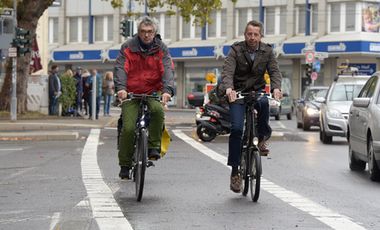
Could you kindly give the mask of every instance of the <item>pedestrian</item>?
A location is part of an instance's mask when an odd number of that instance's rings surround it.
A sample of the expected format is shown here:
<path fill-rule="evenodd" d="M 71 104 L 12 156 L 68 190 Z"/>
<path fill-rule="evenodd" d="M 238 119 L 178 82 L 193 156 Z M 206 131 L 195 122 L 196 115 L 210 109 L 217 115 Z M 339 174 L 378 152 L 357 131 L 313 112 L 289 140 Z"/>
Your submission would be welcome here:
<path fill-rule="evenodd" d="M 74 77 L 76 81 L 76 99 L 75 114 L 73 115 L 77 116 L 81 116 L 82 106 L 83 88 L 82 72 L 82 68 L 81 67 L 77 67 L 76 69 L 76 73 L 75 73 Z"/>
<path fill-rule="evenodd" d="M 83 98 L 82 110 L 84 110 L 84 115 L 88 115 L 89 114 L 88 109 L 89 111 L 89 98 L 90 90 L 88 86 L 86 84 L 87 80 L 90 75 L 89 71 L 86 69 L 84 69 L 82 73 L 82 79 L 83 91 L 82 100 Z M 82 113 L 83 115 L 83 112 Z"/>
<path fill-rule="evenodd" d="M 246 105 L 243 100 L 237 98 L 237 92 L 265 91 L 265 87 L 266 83 L 264 77 L 265 72 L 268 71 L 271 83 L 271 91 L 275 99 L 279 100 L 282 96 L 281 90 L 281 82 L 282 76 L 279 70 L 278 63 L 276 59 L 271 45 L 261 42 L 263 35 L 263 24 L 254 20 L 247 23 L 244 34 L 245 40 L 233 44 L 224 62 L 222 73 L 221 72 L 222 80 L 219 89 L 219 93 L 228 97 L 230 111 L 231 129 L 229 140 L 228 160 L 227 164 L 232 167 L 230 181 L 230 189 L 234 192 L 240 192 L 241 188 L 242 178 L 239 172 L 238 168 L 240 164 L 242 136 L 244 126 Z M 257 133 L 259 141 L 258 147 L 261 155 L 268 155 L 269 153 L 267 142 L 271 135 L 272 130 L 269 124 L 269 103 L 267 97 L 260 97 L 254 106 L 257 113 L 258 120 Z"/>
<path fill-rule="evenodd" d="M 58 99 L 61 94 L 61 84 L 58 74 L 59 69 L 57 65 L 53 65 L 51 68 L 51 73 L 49 77 L 49 115 L 58 115 Z"/>
<path fill-rule="evenodd" d="M 113 99 L 114 91 L 115 86 L 114 88 L 113 76 L 113 72 L 109 71 L 105 73 L 105 78 L 103 84 L 104 105 L 104 116 L 110 116 L 110 106 Z"/>
<path fill-rule="evenodd" d="M 166 104 L 174 94 L 174 78 L 173 74 L 172 63 L 167 46 L 161 40 L 158 34 L 158 25 L 157 20 L 148 16 L 143 16 L 137 20 L 138 30 L 138 34 L 127 41 L 123 44 L 116 60 L 114 80 L 118 98 L 122 100 L 126 99 L 129 92 L 139 94 L 152 94 L 156 93 L 162 95 L 162 103 Z M 122 127 L 119 142 L 119 153 L 118 153 L 120 169 L 119 178 L 124 179 L 130 178 L 129 172 L 132 166 L 132 158 L 134 150 L 135 125 L 138 114 L 139 102 L 135 100 L 127 101 L 122 104 Z M 148 155 L 149 159 L 156 160 L 160 158 L 160 149 L 162 133 L 164 122 L 164 110 L 161 103 L 151 98 L 148 102 L 150 117 L 148 144 Z"/>
<path fill-rule="evenodd" d="M 89 87 L 89 119 L 93 118 L 92 117 L 93 95 L 95 92 L 95 100 L 96 98 L 95 106 L 96 104 L 95 111 L 95 116 L 97 120 L 99 117 L 100 106 L 100 102 L 102 94 L 102 82 L 103 84 L 102 78 L 98 73 L 96 69 L 92 69 L 91 71 L 91 75 L 88 78 L 86 84 L 87 87 Z M 95 90 L 96 92 L 93 91 L 93 83 L 95 77 L 96 79 L 96 85 Z"/>

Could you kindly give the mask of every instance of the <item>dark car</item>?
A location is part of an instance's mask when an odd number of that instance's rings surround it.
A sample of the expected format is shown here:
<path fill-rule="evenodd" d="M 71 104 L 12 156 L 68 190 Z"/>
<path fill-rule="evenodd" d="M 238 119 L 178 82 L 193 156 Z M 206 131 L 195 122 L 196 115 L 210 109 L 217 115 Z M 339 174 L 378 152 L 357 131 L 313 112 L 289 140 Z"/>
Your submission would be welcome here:
<path fill-rule="evenodd" d="M 305 130 L 309 130 L 311 126 L 319 126 L 320 107 L 320 103 L 315 100 L 318 98 L 325 98 L 328 88 L 327 86 L 308 86 L 304 92 L 303 96 L 298 101 L 297 99 L 296 112 L 297 128 L 302 128 Z"/>

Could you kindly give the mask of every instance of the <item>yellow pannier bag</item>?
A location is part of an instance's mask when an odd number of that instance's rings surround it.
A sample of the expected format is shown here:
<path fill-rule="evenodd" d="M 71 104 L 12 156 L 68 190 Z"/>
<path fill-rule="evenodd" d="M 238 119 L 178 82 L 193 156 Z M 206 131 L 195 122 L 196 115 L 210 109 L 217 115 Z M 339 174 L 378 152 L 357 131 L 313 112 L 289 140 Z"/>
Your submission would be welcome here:
<path fill-rule="evenodd" d="M 167 129 L 165 128 L 167 127 L 164 127 L 161 140 L 161 154 L 160 152 L 161 157 L 165 156 L 165 155 L 167 152 L 170 144 L 171 138 L 169 133 Z"/>

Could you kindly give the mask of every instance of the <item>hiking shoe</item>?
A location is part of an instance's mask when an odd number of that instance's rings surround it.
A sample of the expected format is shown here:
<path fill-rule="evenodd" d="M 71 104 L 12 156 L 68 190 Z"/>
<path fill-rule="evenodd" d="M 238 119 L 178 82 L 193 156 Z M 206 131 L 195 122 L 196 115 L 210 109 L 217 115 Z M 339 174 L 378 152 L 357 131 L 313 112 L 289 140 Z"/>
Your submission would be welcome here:
<path fill-rule="evenodd" d="M 149 149 L 148 152 L 148 159 L 151 160 L 157 160 L 161 158 L 160 152 L 156 149 Z"/>
<path fill-rule="evenodd" d="M 237 175 L 231 176 L 230 179 L 230 188 L 233 192 L 238 193 L 240 193 L 242 188 L 241 189 L 242 185 L 242 179 L 240 175 L 238 173 Z"/>
<path fill-rule="evenodd" d="M 261 156 L 268 156 L 269 152 L 269 145 L 267 141 L 262 141 L 260 142 L 259 142 L 258 146 L 260 153 Z"/>
<path fill-rule="evenodd" d="M 119 177 L 122 179 L 130 179 L 130 167 L 126 166 L 121 166 L 121 171 L 120 169 Z"/>

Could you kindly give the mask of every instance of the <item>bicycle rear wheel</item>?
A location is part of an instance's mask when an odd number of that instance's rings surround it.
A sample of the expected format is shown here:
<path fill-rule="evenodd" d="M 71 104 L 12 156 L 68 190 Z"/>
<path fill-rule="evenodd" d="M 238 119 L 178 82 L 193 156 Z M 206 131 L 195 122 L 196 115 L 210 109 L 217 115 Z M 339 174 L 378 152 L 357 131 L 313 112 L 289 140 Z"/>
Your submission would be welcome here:
<path fill-rule="evenodd" d="M 248 155 L 250 155 L 250 168 L 249 172 L 250 176 L 251 198 L 253 202 L 257 202 L 258 199 L 260 194 L 260 185 L 262 172 L 261 157 L 258 151 L 255 151 L 251 150 Z"/>
<path fill-rule="evenodd" d="M 145 174 L 147 162 L 147 153 L 148 149 L 147 145 L 148 140 L 147 133 L 146 129 L 141 129 L 140 132 L 138 139 L 138 142 L 136 146 L 136 150 L 135 177 L 135 192 L 137 200 L 137 201 L 141 201 L 143 193 Z"/>

